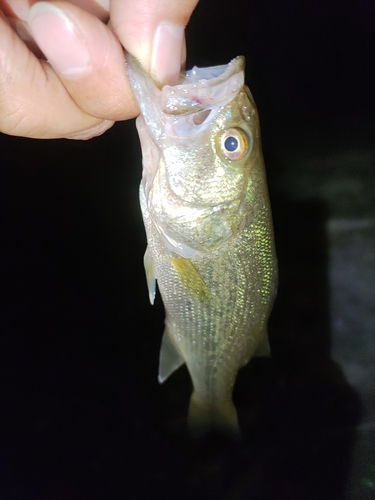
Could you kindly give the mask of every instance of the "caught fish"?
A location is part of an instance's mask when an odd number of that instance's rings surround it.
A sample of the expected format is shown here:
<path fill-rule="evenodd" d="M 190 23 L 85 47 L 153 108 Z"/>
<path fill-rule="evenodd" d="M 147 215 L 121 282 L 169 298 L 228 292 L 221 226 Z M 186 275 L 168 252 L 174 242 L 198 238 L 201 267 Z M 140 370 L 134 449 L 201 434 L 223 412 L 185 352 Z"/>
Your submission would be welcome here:
<path fill-rule="evenodd" d="M 154 302 L 157 281 L 166 311 L 165 328 L 161 346 L 158 381 L 162 383 L 185 362 L 194 386 L 190 401 L 189 424 L 193 429 L 204 430 L 212 426 L 238 433 L 237 413 L 231 397 L 238 370 L 255 355 L 269 354 L 267 323 L 276 292 L 277 282 L 277 261 L 274 244 L 272 220 L 262 153 L 258 114 L 250 91 L 244 84 L 245 57 L 237 57 L 227 65 L 205 68 L 194 68 L 181 75 L 178 85 L 158 88 L 149 75 L 145 73 L 136 59 L 127 55 L 129 78 L 141 112 L 137 122 L 143 157 L 143 174 L 140 189 L 140 200 L 148 244 L 144 259 L 150 302 Z"/>

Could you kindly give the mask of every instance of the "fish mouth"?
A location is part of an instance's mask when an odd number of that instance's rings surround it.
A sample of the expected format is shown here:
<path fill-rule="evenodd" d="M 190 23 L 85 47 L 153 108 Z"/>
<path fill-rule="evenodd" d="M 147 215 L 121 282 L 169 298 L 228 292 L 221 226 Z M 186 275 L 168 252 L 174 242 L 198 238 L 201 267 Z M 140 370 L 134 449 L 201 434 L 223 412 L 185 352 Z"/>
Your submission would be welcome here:
<path fill-rule="evenodd" d="M 163 122 L 163 115 L 184 115 L 196 113 L 218 105 L 222 106 L 233 99 L 244 84 L 244 74 L 245 60 L 244 56 L 238 56 L 225 65 L 221 65 L 208 68 L 202 68 L 194 67 L 190 70 L 180 74 L 179 82 L 175 86 L 165 85 L 160 89 L 150 75 L 146 73 L 137 59 L 128 53 L 126 59 L 129 79 L 142 114 L 145 118 L 148 126 L 154 121 Z"/>

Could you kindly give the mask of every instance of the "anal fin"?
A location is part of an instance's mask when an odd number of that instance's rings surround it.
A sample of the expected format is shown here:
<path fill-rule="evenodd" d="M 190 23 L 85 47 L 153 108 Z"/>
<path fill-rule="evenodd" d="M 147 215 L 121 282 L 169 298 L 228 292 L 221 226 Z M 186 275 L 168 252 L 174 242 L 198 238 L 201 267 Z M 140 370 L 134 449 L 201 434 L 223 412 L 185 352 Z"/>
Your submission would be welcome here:
<path fill-rule="evenodd" d="M 170 338 L 167 328 L 166 328 L 163 335 L 161 346 L 159 362 L 159 369 L 158 380 L 161 385 L 174 371 L 175 371 L 186 362 L 177 350 Z"/>

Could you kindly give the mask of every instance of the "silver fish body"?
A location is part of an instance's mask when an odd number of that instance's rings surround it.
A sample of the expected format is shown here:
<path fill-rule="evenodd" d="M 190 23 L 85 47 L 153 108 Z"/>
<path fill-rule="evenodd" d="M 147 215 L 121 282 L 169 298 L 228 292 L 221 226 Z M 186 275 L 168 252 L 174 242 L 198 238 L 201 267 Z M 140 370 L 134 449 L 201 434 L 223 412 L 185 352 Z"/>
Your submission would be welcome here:
<path fill-rule="evenodd" d="M 163 381 L 183 363 L 187 365 L 194 387 L 189 410 L 189 423 L 196 428 L 215 426 L 238 431 L 237 416 L 232 400 L 232 391 L 239 368 L 245 365 L 254 354 L 266 354 L 269 349 L 266 327 L 277 288 L 277 264 L 270 207 L 261 146 L 258 114 L 250 91 L 244 84 L 244 57 L 237 57 L 227 65 L 204 69 L 194 68 L 181 76 L 179 84 L 159 89 L 132 56 L 127 56 L 129 77 L 141 110 L 137 123 L 143 155 L 143 174 L 140 189 L 141 207 L 146 230 L 148 245 L 145 256 L 145 265 L 151 303 L 154 299 L 156 278 L 166 311 L 165 328 L 160 355 L 159 382 Z"/>

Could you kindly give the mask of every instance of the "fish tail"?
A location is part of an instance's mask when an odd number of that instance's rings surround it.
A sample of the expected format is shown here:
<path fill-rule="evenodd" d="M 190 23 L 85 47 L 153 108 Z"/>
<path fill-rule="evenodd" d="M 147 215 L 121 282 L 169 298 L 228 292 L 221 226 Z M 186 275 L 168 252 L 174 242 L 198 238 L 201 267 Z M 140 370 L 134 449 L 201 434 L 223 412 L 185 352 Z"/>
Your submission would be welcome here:
<path fill-rule="evenodd" d="M 188 423 L 189 433 L 194 437 L 201 437 L 211 430 L 216 430 L 233 437 L 239 437 L 240 433 L 236 409 L 232 401 L 230 400 L 218 407 L 215 407 L 204 405 L 194 391 L 191 396 L 190 401 L 188 419 Z"/>

